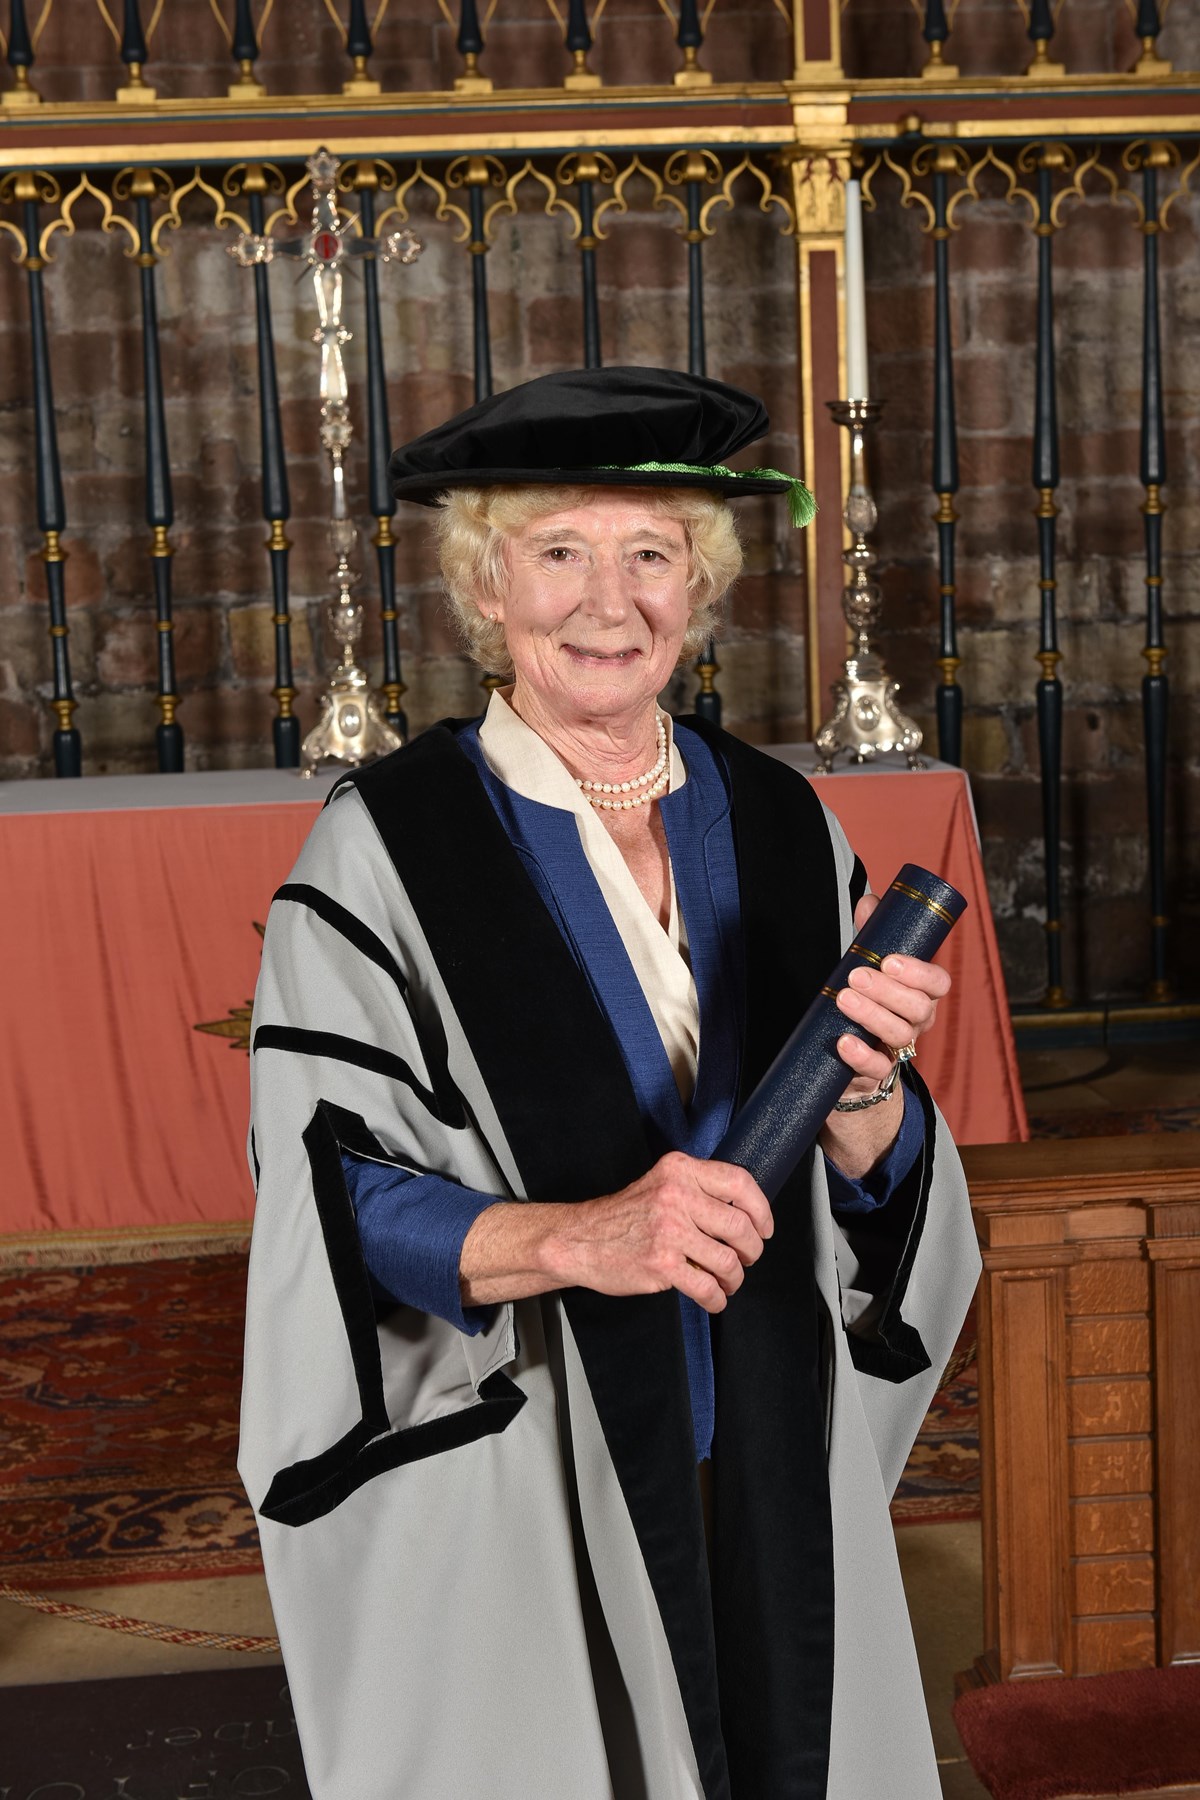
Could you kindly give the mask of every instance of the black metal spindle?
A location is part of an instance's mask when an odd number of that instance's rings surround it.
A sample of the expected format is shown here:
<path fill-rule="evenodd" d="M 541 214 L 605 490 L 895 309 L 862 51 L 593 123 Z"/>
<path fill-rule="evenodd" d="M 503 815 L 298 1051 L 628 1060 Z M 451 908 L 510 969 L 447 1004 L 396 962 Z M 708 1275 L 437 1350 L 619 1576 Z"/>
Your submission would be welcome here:
<path fill-rule="evenodd" d="M 697 0 L 680 0 L 676 41 L 683 55 L 683 65 L 673 77 L 676 86 L 711 86 L 712 75 L 699 67 L 698 54 L 703 44 L 703 32 Z"/>
<path fill-rule="evenodd" d="M 13 72 L 15 86 L 4 97 L 5 105 L 37 104 L 41 99 L 30 83 L 30 72 L 34 59 L 34 49 L 23 0 L 10 0 L 7 60 Z"/>
<path fill-rule="evenodd" d="M 353 74 L 343 84 L 343 92 L 350 95 L 372 95 L 380 92 L 380 83 L 372 78 L 368 71 L 368 64 L 373 51 L 373 47 L 365 0 L 351 0 L 345 44 L 347 54 L 352 60 Z"/>
<path fill-rule="evenodd" d="M 594 192 L 592 180 L 581 176 L 579 182 L 581 230 L 578 246 L 580 252 L 583 308 L 583 355 L 585 368 L 594 370 L 602 366 L 595 253 L 598 245 L 594 231 Z"/>
<path fill-rule="evenodd" d="M 156 255 L 153 244 L 151 203 L 156 191 L 154 173 L 141 167 L 132 171 L 127 190 L 133 196 L 140 248 L 136 259 L 140 273 L 143 337 L 143 366 L 146 473 L 146 519 L 152 530 L 151 553 L 158 639 L 158 705 L 160 718 L 155 735 L 160 772 L 181 772 L 184 767 L 184 736 L 175 715 L 179 703 L 175 672 L 171 577 L 172 548 L 167 537 L 174 518 L 163 389 L 156 301 Z"/>
<path fill-rule="evenodd" d="M 935 693 L 940 759 L 960 767 L 962 760 L 963 694 L 956 675 L 962 663 L 958 652 L 956 622 L 956 525 L 958 516 L 953 503 L 959 484 L 950 305 L 949 268 L 948 180 L 957 163 L 953 147 L 939 147 L 933 163 L 935 292 L 935 345 L 932 482 L 938 505 L 934 518 L 937 526 L 939 555 L 940 646 L 938 664 L 941 680 Z"/>
<path fill-rule="evenodd" d="M 615 167 L 607 157 L 586 151 L 572 153 L 560 160 L 556 172 L 558 180 L 565 185 L 577 186 L 579 197 L 579 228 L 576 243 L 581 259 L 583 366 L 589 369 L 598 369 L 602 364 L 596 261 L 597 238 L 595 226 L 595 182 L 601 179 L 613 180 Z"/>
<path fill-rule="evenodd" d="M 154 91 L 145 80 L 143 71 L 148 59 L 148 45 L 141 21 L 138 0 L 125 0 L 122 31 L 119 54 L 127 69 L 127 82 L 118 92 L 117 99 L 124 101 L 142 101 L 154 98 Z"/>
<path fill-rule="evenodd" d="M 475 399 L 479 401 L 490 396 L 493 390 L 488 307 L 486 259 L 489 248 L 486 227 L 485 189 L 495 180 L 503 181 L 503 166 L 494 159 L 483 156 L 470 156 L 450 165 L 446 184 L 467 189 L 469 232 L 467 248 L 472 260 L 472 296 Z M 480 683 L 488 695 L 504 684 L 504 679 L 493 672 L 485 672 Z"/>
<path fill-rule="evenodd" d="M 683 234 L 688 250 L 688 373 L 702 376 L 707 373 L 704 307 L 704 276 L 702 254 L 704 235 L 701 213 L 703 182 L 712 180 L 711 168 L 703 153 L 691 151 L 668 163 L 668 178 L 683 184 L 686 207 L 686 224 Z M 694 666 L 700 683 L 693 702 L 696 714 L 716 724 L 721 722 L 722 701 L 714 683 L 720 671 L 714 640 L 709 638 Z"/>
<path fill-rule="evenodd" d="M 1025 70 L 1026 75 L 1057 78 L 1064 73 L 1063 65 L 1051 59 L 1049 52 L 1055 29 L 1054 9 L 1052 0 L 1029 0 L 1029 9 L 1027 35 L 1034 45 L 1034 58 Z"/>
<path fill-rule="evenodd" d="M 953 75 L 958 72 L 945 61 L 944 46 L 950 35 L 950 24 L 944 0 L 926 0 L 922 35 L 929 46 L 930 54 L 921 75 L 928 77 Z"/>
<path fill-rule="evenodd" d="M 239 79 L 228 89 L 231 95 L 242 93 L 262 93 L 264 89 L 255 72 L 255 63 L 259 54 L 259 49 L 250 0 L 236 0 L 233 31 L 230 45 L 231 53 L 239 68 Z"/>
<path fill-rule="evenodd" d="M 594 40 L 586 8 L 586 0 L 569 0 L 565 36 L 565 46 L 572 59 L 572 68 L 564 80 L 564 87 L 577 90 L 598 88 L 601 84 L 600 77 L 592 72 L 587 63 Z"/>
<path fill-rule="evenodd" d="M 459 27 L 456 38 L 456 47 L 463 60 L 463 72 L 455 81 L 455 91 L 469 93 L 490 91 L 492 86 L 490 79 L 480 74 L 478 64 L 485 47 L 483 30 L 475 0 L 460 0 Z"/>
<path fill-rule="evenodd" d="M 1054 171 L 1065 167 L 1065 154 L 1060 146 L 1044 146 L 1036 156 L 1037 240 L 1036 380 L 1033 467 L 1033 484 L 1038 494 L 1037 518 L 1039 550 L 1040 638 L 1037 658 L 1043 672 L 1036 689 L 1044 841 L 1047 965 L 1046 1006 L 1059 1007 L 1067 1003 L 1062 974 L 1060 855 L 1063 690 L 1058 671 L 1061 658 L 1057 640 L 1056 523 L 1059 510 L 1054 495 L 1060 479 L 1053 316 L 1052 217 Z"/>
<path fill-rule="evenodd" d="M 701 187 L 702 173 L 693 173 L 690 164 L 685 174 L 685 195 L 687 210 L 687 224 L 685 239 L 688 246 L 688 348 L 689 372 L 700 376 L 706 375 L 706 357 L 702 247 L 704 234 L 701 228 Z M 697 156 L 696 161 L 703 170 L 703 164 Z"/>
<path fill-rule="evenodd" d="M 1142 684 L 1146 774 L 1150 889 L 1151 963 L 1150 998 L 1156 1002 L 1168 1002 L 1172 992 L 1167 972 L 1168 926 L 1166 891 L 1166 779 L 1169 688 L 1164 666 L 1166 654 L 1162 597 L 1162 532 L 1165 510 L 1161 489 L 1167 477 L 1158 286 L 1159 172 L 1171 166 L 1176 154 L 1170 144 L 1157 140 L 1141 153 L 1143 184 L 1143 382 L 1139 476 L 1145 488 L 1144 521 L 1146 612 L 1145 673 Z"/>
<path fill-rule="evenodd" d="M 28 276 L 33 372 L 37 522 L 43 537 L 41 556 L 46 574 L 53 670 L 52 708 L 58 721 L 53 736 L 54 769 L 58 777 L 79 777 L 82 772 L 81 736 L 72 719 L 77 706 L 73 693 L 69 653 L 64 571 L 66 555 L 60 543 L 66 520 L 53 400 L 43 286 L 44 261 L 39 253 L 38 177 L 24 170 L 15 176 L 14 191 L 22 205 L 26 252 L 23 261 Z"/>
<path fill-rule="evenodd" d="M 387 476 L 391 442 L 381 324 L 377 263 L 373 254 L 362 259 L 366 318 L 369 479 L 370 504 L 377 528 L 374 537 L 380 585 L 385 711 L 388 722 L 403 736 L 408 736 L 408 722 L 401 703 L 406 687 L 402 680 L 399 645 L 395 563 L 396 545 L 391 525 L 396 505 Z M 363 236 L 375 238 L 378 174 L 373 160 L 365 159 L 356 166 L 355 178 Z"/>
<path fill-rule="evenodd" d="M 1171 72 L 1172 63 L 1158 55 L 1157 40 L 1162 28 L 1162 10 L 1155 0 L 1138 0 L 1134 27 L 1141 45 L 1141 53 L 1135 66 L 1135 73 L 1142 76 L 1160 76 Z"/>
<path fill-rule="evenodd" d="M 263 516 L 270 530 L 266 544 L 269 554 L 273 604 L 275 683 L 272 693 L 277 709 L 272 725 L 274 760 L 278 768 L 298 768 L 300 760 L 300 723 L 294 712 L 295 695 L 289 593 L 289 541 L 285 527 L 290 514 L 290 497 L 284 449 L 270 301 L 268 267 L 264 262 L 253 265 L 257 336 Z M 268 190 L 268 175 L 262 164 L 249 163 L 241 186 L 248 199 L 252 233 L 262 237 L 265 227 L 265 197 Z"/>
<path fill-rule="evenodd" d="M 485 230 L 485 190 L 492 178 L 487 159 L 481 156 L 474 156 L 467 158 L 459 183 L 467 189 L 470 236 L 467 247 L 472 259 L 472 291 L 475 400 L 481 400 L 490 396 L 493 390 L 487 286 L 486 258 L 489 247 Z"/>

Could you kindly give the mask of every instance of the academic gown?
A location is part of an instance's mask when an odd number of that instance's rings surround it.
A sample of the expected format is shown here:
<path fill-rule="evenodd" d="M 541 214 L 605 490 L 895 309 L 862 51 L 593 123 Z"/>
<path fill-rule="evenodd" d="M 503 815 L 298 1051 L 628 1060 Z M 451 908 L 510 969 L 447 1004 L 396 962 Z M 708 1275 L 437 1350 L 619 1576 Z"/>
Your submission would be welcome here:
<path fill-rule="evenodd" d="M 437 729 L 346 783 L 321 816 L 270 916 L 254 1016 L 252 1160 L 257 1178 L 240 1470 L 260 1519 L 264 1559 L 315 1800 L 487 1793 L 501 1800 L 877 1800 L 935 1800 L 939 1788 L 886 1505 L 973 1292 L 978 1264 L 961 1172 L 943 1124 L 924 1090 L 925 1152 L 882 1214 L 835 1223 L 820 1158 L 812 1156 L 776 1202 L 776 1234 L 715 1329 L 715 1517 L 711 1575 L 700 1515 L 678 1296 L 613 1299 L 579 1290 L 500 1308 L 478 1338 L 410 1308 L 378 1306 L 358 1246 L 341 1151 L 449 1176 L 484 1193 L 570 1201 L 620 1189 L 656 1160 L 620 1051 L 589 986 L 508 840 L 453 730 Z M 849 938 L 856 863 L 803 778 L 725 735 L 699 725 L 729 771 L 742 926 L 742 1093 L 759 1078 Z"/>

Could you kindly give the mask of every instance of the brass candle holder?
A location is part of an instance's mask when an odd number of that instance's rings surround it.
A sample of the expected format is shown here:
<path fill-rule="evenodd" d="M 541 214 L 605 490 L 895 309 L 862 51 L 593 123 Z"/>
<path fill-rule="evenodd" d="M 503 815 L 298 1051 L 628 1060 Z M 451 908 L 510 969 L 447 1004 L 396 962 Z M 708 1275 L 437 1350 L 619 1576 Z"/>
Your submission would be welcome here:
<path fill-rule="evenodd" d="M 872 573 L 877 557 L 867 540 L 877 524 L 877 509 L 866 480 L 865 434 L 879 419 L 883 403 L 869 400 L 840 400 L 827 403 L 835 420 L 850 433 L 850 485 L 843 518 L 855 542 L 842 554 L 850 574 L 841 596 L 843 614 L 856 642 L 840 678 L 831 685 L 835 704 L 834 716 L 816 733 L 815 745 L 823 771 L 830 772 L 841 751 L 858 764 L 873 760 L 879 754 L 896 750 L 904 754 L 912 770 L 926 767 L 918 754 L 924 738 L 920 728 L 897 707 L 899 684 L 889 677 L 882 659 L 869 640 L 882 612 L 882 593 Z"/>

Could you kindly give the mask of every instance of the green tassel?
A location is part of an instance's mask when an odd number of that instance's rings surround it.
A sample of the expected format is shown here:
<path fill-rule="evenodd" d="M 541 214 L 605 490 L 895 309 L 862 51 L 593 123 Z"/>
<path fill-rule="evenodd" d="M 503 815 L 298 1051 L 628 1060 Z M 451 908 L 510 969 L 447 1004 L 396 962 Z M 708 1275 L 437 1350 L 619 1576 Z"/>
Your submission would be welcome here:
<path fill-rule="evenodd" d="M 807 527 L 815 517 L 817 506 L 813 494 L 801 480 L 774 468 L 762 467 L 747 471 L 735 471 L 724 465 L 700 465 L 678 462 L 647 461 L 634 465 L 603 465 L 607 469 L 618 469 L 633 474 L 641 472 L 674 473 L 716 476 L 725 479 L 771 479 L 786 482 L 790 524 L 797 529 Z"/>

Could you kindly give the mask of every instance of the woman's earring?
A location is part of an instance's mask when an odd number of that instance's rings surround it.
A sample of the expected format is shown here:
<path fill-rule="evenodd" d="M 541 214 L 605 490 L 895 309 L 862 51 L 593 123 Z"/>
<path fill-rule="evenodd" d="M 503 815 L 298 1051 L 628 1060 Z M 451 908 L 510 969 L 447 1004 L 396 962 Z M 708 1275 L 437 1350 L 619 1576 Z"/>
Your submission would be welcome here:
<path fill-rule="evenodd" d="M 494 624 L 497 620 L 497 612 L 492 611 L 487 614 L 488 621 Z"/>

